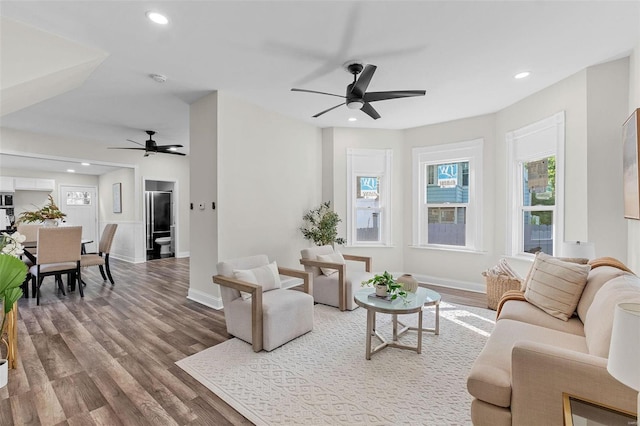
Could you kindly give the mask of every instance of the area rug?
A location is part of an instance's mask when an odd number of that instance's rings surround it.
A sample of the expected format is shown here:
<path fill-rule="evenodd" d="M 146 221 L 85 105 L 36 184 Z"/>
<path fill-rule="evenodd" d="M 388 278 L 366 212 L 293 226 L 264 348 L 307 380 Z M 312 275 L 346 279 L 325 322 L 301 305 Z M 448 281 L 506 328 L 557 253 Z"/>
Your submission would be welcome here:
<path fill-rule="evenodd" d="M 440 334 L 423 333 L 422 353 L 394 348 L 386 348 L 367 361 L 365 355 L 366 310 L 360 308 L 347 313 L 322 305 L 315 305 L 314 330 L 271 352 L 253 353 L 251 345 L 234 338 L 175 363 L 256 425 L 301 424 L 331 425 L 384 424 L 471 425 L 470 414 L 471 398 L 466 389 L 466 377 L 474 360 L 481 350 L 494 326 L 495 311 L 442 303 L 440 309 Z M 391 315 L 377 314 L 377 330 L 387 337 L 391 337 Z M 434 307 L 424 311 L 424 327 L 432 327 L 434 322 Z M 401 342 L 412 345 L 416 344 L 416 333 L 411 331 L 401 337 Z M 398 316 L 406 324 L 417 324 L 417 314 Z"/>

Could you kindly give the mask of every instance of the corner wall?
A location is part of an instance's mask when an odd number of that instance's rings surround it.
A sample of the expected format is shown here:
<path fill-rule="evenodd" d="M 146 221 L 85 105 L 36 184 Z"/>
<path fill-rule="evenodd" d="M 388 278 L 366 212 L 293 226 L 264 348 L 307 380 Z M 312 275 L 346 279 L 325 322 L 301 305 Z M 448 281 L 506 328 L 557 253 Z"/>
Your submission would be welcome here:
<path fill-rule="evenodd" d="M 633 110 L 640 108 L 640 36 L 630 59 L 629 99 L 629 103 L 627 116 L 629 116 Z M 627 264 L 635 273 L 640 274 L 640 220 L 635 220 L 627 219 L 627 247 L 628 253 Z"/>

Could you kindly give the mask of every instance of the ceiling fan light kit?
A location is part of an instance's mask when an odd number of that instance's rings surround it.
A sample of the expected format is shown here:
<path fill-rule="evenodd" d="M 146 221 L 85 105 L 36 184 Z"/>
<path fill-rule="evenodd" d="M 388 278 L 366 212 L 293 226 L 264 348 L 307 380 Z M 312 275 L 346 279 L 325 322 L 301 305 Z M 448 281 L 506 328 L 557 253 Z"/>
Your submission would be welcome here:
<path fill-rule="evenodd" d="M 365 67 L 361 62 L 351 61 L 345 64 L 345 69 L 353 75 L 353 82 L 347 86 L 345 96 L 324 92 L 302 89 L 292 88 L 291 91 L 303 92 L 320 94 L 338 97 L 345 99 L 345 102 L 322 111 L 312 117 L 316 118 L 324 114 L 345 104 L 350 109 L 354 110 L 359 109 L 375 120 L 381 117 L 371 104 L 373 102 L 407 97 L 424 96 L 427 92 L 423 90 L 387 91 L 381 92 L 368 92 L 366 91 L 377 67 L 368 63 Z"/>

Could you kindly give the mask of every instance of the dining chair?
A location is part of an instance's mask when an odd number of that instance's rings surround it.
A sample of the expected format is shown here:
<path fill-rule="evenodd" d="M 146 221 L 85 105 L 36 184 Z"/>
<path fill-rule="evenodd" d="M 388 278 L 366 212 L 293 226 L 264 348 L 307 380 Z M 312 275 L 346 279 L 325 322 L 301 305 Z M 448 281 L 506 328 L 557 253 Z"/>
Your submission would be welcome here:
<path fill-rule="evenodd" d="M 35 264 L 32 260 L 37 254 L 37 241 L 38 229 L 43 226 L 40 224 L 33 224 L 19 223 L 16 230 L 20 234 L 25 236 L 24 244 L 29 247 L 28 252 L 21 256 L 21 260 L 24 262 L 28 269 Z M 29 283 L 32 279 L 30 272 L 28 272 L 24 282 L 21 287 L 25 298 L 29 298 Z"/>
<path fill-rule="evenodd" d="M 354 293 L 361 287 L 361 283 L 373 277 L 371 270 L 371 257 L 351 255 L 336 252 L 331 245 L 324 245 L 301 250 L 300 264 L 304 265 L 305 271 L 312 273 L 314 282 L 313 295 L 315 302 L 331 306 L 338 307 L 341 311 L 357 309 L 358 305 L 354 301 Z M 364 262 L 364 270 L 351 265 L 347 265 L 346 261 Z"/>
<path fill-rule="evenodd" d="M 109 258 L 109 254 L 116 230 L 118 225 L 109 223 L 105 226 L 99 242 L 98 253 L 94 253 L 82 254 L 80 263 L 81 267 L 98 266 L 104 282 L 108 278 L 113 286 L 114 281 L 110 271 Z M 106 276 L 105 273 L 105 268 L 106 270 Z"/>
<path fill-rule="evenodd" d="M 217 266 L 218 275 L 213 276 L 214 283 L 219 284 L 223 302 L 225 320 L 228 333 L 251 344 L 254 352 L 270 351 L 312 330 L 314 314 L 314 301 L 311 295 L 313 286 L 311 274 L 303 271 L 280 267 L 275 262 L 269 263 L 267 255 L 257 255 L 220 262 Z M 279 274 L 303 279 L 303 291 L 280 288 Z"/>
<path fill-rule="evenodd" d="M 35 264 L 29 270 L 33 278 L 34 284 L 34 292 L 39 306 L 40 288 L 45 277 L 53 275 L 57 284 L 59 289 L 65 294 L 64 287 L 61 277 L 62 273 L 70 273 L 77 281 L 81 297 L 84 297 L 83 289 L 81 283 L 81 270 L 80 266 L 81 252 L 82 226 L 68 226 L 63 227 L 41 227 L 38 231 L 37 241 L 38 253 Z"/>

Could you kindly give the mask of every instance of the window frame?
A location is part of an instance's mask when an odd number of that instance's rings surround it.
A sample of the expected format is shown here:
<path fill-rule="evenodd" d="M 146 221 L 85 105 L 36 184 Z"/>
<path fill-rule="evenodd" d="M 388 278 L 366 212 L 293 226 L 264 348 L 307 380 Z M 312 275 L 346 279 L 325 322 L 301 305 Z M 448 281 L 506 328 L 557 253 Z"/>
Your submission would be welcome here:
<path fill-rule="evenodd" d="M 391 183 L 393 149 L 362 149 L 348 148 L 347 156 L 347 246 L 358 247 L 388 247 L 392 245 L 392 231 L 391 226 L 392 222 L 391 199 L 392 194 Z M 357 241 L 357 232 L 356 219 L 358 210 L 371 211 L 375 210 L 379 213 L 380 235 L 379 241 Z M 359 208 L 356 201 L 357 193 L 357 177 L 378 177 L 379 199 L 379 207 L 372 209 Z"/>
<path fill-rule="evenodd" d="M 531 260 L 536 256 L 531 253 L 524 252 L 524 226 L 522 218 L 525 211 L 553 211 L 553 255 L 557 255 L 564 235 L 564 190 L 565 168 L 564 156 L 565 152 L 565 115 L 563 111 L 547 118 L 510 132 L 506 133 L 507 155 L 507 190 L 508 196 L 506 218 L 506 253 L 513 257 Z M 523 169 L 524 163 L 538 160 L 555 156 L 556 167 L 555 188 L 555 206 L 524 206 L 524 192 Z"/>
<path fill-rule="evenodd" d="M 485 141 L 481 138 L 460 142 L 422 147 L 414 147 L 412 151 L 413 173 L 413 210 L 412 247 L 479 252 L 483 251 L 483 229 L 482 225 L 483 199 L 483 146 Z M 468 172 L 469 186 L 467 203 L 458 203 L 446 204 L 436 203 L 426 204 L 426 190 L 428 183 L 428 166 L 446 163 L 459 163 L 464 161 L 469 163 Z M 465 245 L 428 244 L 428 207 L 466 207 Z"/>

